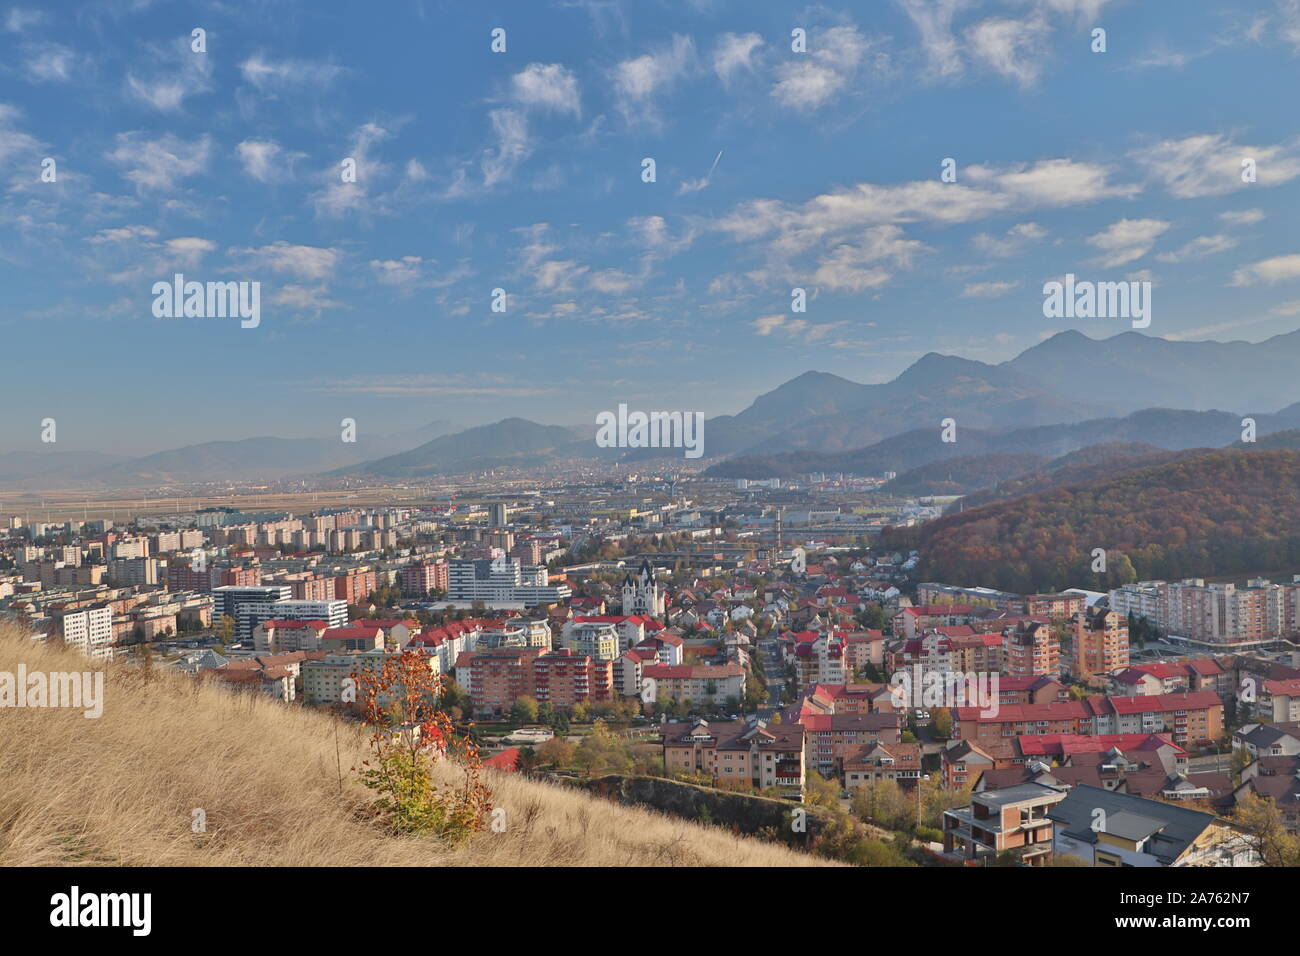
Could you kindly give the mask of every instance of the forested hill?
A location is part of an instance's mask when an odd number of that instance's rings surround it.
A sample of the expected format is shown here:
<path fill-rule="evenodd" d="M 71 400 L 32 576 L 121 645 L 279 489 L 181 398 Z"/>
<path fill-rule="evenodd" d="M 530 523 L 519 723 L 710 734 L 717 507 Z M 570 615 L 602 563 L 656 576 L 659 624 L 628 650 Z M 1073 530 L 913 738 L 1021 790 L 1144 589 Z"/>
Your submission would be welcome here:
<path fill-rule="evenodd" d="M 1214 576 L 1292 568 L 1300 570 L 1300 451 L 1234 449 L 1208 452 L 1082 484 L 1040 492 L 942 517 L 917 529 L 915 541 L 922 553 L 924 579 L 1026 592 L 1048 591 L 1071 586 L 1102 590 L 1131 580 Z M 1107 574 L 1091 571 L 1093 549 L 1107 549 Z"/>

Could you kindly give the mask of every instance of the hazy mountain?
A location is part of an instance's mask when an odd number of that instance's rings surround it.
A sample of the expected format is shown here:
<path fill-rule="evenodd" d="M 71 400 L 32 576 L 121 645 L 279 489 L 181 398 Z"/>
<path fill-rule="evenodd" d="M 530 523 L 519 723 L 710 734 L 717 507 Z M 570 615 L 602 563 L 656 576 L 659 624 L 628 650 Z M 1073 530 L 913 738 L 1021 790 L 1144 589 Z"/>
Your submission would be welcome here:
<path fill-rule="evenodd" d="M 740 413 L 706 420 L 703 451 L 706 458 L 740 457 L 710 473 L 732 477 L 788 476 L 811 470 L 875 474 L 907 471 L 948 458 L 987 454 L 1059 457 L 1096 444 L 1139 442 L 1170 450 L 1227 445 L 1240 440 L 1242 413 L 1255 418 L 1259 437 L 1300 426 L 1300 377 L 1292 373 L 1300 357 L 1300 330 L 1259 343 L 1169 341 L 1129 331 L 1098 341 L 1074 331 L 1061 332 L 1000 366 L 929 352 L 888 383 L 862 384 L 826 372 L 808 371 L 759 396 Z M 563 428 L 512 418 L 460 432 L 444 421 L 396 434 L 375 436 L 363 428 L 355 445 L 331 439 L 253 439 L 199 444 L 130 460 L 67 459 L 60 465 L 45 452 L 0 456 L 0 481 L 34 480 L 127 483 L 276 477 L 323 472 L 359 472 L 393 477 L 475 470 L 510 463 L 537 463 L 549 458 L 640 459 L 665 456 L 664 449 L 598 449 L 588 428 Z M 958 443 L 938 442 L 941 420 L 956 419 Z"/>
<path fill-rule="evenodd" d="M 136 457 L 111 456 L 92 452 L 14 452 L 0 455 L 0 481 L 11 483 L 38 478 L 48 483 L 128 485 L 220 480 L 274 479 L 289 476 L 311 474 L 397 452 L 455 429 L 455 425 L 444 421 L 435 421 L 421 427 L 391 434 L 371 435 L 361 425 L 355 443 L 341 441 L 341 436 L 330 438 L 291 439 L 260 437 L 239 440 L 207 442 Z"/>
<path fill-rule="evenodd" d="M 798 448 L 832 452 L 864 447 L 915 428 L 937 428 L 941 419 L 953 417 L 965 431 L 1017 429 L 1104 420 L 1150 409 L 1205 411 L 1221 408 L 1243 409 L 1257 419 L 1300 424 L 1300 377 L 1292 372 L 1300 358 L 1300 330 L 1259 343 L 1170 341 L 1130 331 L 1097 341 L 1075 331 L 1062 332 L 997 366 L 929 352 L 889 383 L 863 386 L 827 373 L 807 372 L 758 398 L 741 413 L 707 421 L 705 451 L 708 458 L 742 453 L 770 458 Z M 1144 429 L 1165 424 L 1152 415 L 1129 422 L 1120 433 L 1106 435 L 1106 426 L 1097 426 L 1095 436 L 1064 431 L 1059 445 L 1044 452 L 1054 457 L 1099 441 L 1146 441 Z M 1227 443 L 1226 432 L 1222 442 L 1178 435 L 1165 448 Z M 986 450 L 1042 453 L 1036 435 L 1034 447 Z M 1297 403 L 1273 415 L 1266 413 L 1288 403 Z"/>
<path fill-rule="evenodd" d="M 337 473 L 355 473 L 397 478 L 404 478 L 469 471 L 522 463 L 533 464 L 555 455 L 566 457 L 579 448 L 587 453 L 594 449 L 594 443 L 580 442 L 574 430 L 559 426 L 546 426 L 520 418 L 509 418 L 498 422 L 439 437 L 408 451 L 341 469 Z"/>
<path fill-rule="evenodd" d="M 835 471 L 867 476 L 893 471 L 901 473 L 934 462 L 981 454 L 1037 455 L 1058 458 L 1084 448 L 1107 443 L 1138 443 L 1168 450 L 1225 446 L 1240 442 L 1242 414 L 1219 411 L 1193 411 L 1170 409 L 1145 409 L 1122 418 L 1108 418 L 995 432 L 958 425 L 955 443 L 943 443 L 939 425 L 913 430 L 849 452 L 811 455 L 796 452 L 767 456 L 748 456 L 710 467 L 707 473 L 723 477 L 764 477 L 742 473 L 751 467 L 797 474 L 812 471 Z M 1300 408 L 1290 407 L 1274 415 L 1254 415 L 1260 437 L 1292 426 Z"/>
<path fill-rule="evenodd" d="M 884 492 L 906 496 L 961 495 L 992 486 L 1046 466 L 1049 460 L 1041 455 L 992 453 L 979 455 L 967 455 L 931 463 L 906 471 L 881 487 Z"/>
<path fill-rule="evenodd" d="M 89 472 L 121 460 L 122 457 L 94 452 L 71 452 L 57 451 L 52 447 L 47 451 L 17 451 L 0 453 L 0 481 L 9 483 L 72 473 L 82 473 Z"/>
<path fill-rule="evenodd" d="M 359 440 L 354 444 L 335 439 L 286 439 L 271 437 L 259 437 L 234 441 L 207 442 L 123 461 L 96 470 L 87 477 L 106 483 L 163 483 L 208 480 L 230 480 L 269 479 L 316 472 L 360 459 L 366 454 L 366 445 Z M 373 452 L 375 443 L 368 443 Z"/>
<path fill-rule="evenodd" d="M 1032 377 L 1065 399 L 1077 401 L 1110 401 L 1129 411 L 1145 407 L 1169 407 L 1202 410 L 1216 408 L 1273 409 L 1300 400 L 1300 377 L 1294 373 L 1300 358 L 1300 329 L 1259 342 L 1173 341 L 1129 331 L 1098 341 L 1072 330 L 1061 332 L 1000 366 Z"/>
<path fill-rule="evenodd" d="M 856 448 L 918 426 L 937 425 L 943 418 L 952 417 L 970 428 L 1003 428 L 1021 425 L 1076 421 L 1113 412 L 1116 408 L 1107 402 L 1065 400 L 1026 375 L 967 359 L 928 353 L 888 384 L 860 385 L 827 373 L 808 372 L 759 397 L 739 415 L 709 419 L 705 428 L 705 454 L 708 458 L 737 453 L 770 454 L 797 449 L 836 451 Z"/>

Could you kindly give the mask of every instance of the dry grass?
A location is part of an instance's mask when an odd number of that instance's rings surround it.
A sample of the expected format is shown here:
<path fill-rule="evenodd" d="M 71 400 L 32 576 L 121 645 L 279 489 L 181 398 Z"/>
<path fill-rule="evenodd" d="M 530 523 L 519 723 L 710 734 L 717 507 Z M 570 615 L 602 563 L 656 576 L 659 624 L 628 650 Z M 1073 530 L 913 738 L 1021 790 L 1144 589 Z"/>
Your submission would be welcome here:
<path fill-rule="evenodd" d="M 388 836 L 356 818 L 354 809 L 369 797 L 348 772 L 366 753 L 361 730 L 325 715 L 164 672 L 148 678 L 139 668 L 116 664 L 106 667 L 103 717 L 88 719 L 75 709 L 0 708 L 0 865 L 110 865 L 321 866 L 384 865 L 510 866 L 707 865 L 790 866 L 825 862 L 772 844 L 614 803 L 561 787 L 487 770 L 495 805 L 506 809 L 505 833 L 483 832 L 455 850 L 428 838 Z M 0 625 L 0 670 L 83 671 L 93 667 L 74 651 L 38 644 Z M 206 812 L 206 833 L 191 832 L 193 810 Z"/>

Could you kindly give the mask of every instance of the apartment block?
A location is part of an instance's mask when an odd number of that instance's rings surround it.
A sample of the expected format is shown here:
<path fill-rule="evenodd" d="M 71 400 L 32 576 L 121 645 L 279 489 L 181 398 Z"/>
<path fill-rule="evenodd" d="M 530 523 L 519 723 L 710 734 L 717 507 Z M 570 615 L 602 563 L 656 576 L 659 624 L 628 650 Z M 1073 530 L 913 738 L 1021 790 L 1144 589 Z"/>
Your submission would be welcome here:
<path fill-rule="evenodd" d="M 1117 669 L 1127 666 L 1129 658 L 1129 635 L 1127 617 L 1105 608 L 1091 608 L 1072 614 L 1073 642 L 1070 670 L 1076 679 L 1084 681 L 1110 674 Z"/>
<path fill-rule="evenodd" d="M 1051 857 L 1054 825 L 1049 813 L 1067 797 L 1067 791 L 1034 783 L 1025 784 L 974 794 L 970 805 L 945 811 L 943 818 L 943 840 L 945 853 L 970 861 L 985 862 L 1007 852 L 1021 865 L 1038 866 L 1046 864 Z"/>
<path fill-rule="evenodd" d="M 661 726 L 660 733 L 666 770 L 671 773 L 706 774 L 712 776 L 715 786 L 750 788 L 761 791 L 775 788 L 783 797 L 802 800 L 805 782 L 803 727 L 797 724 L 769 724 L 761 720 L 720 723 L 698 720 L 690 723 L 669 723 Z"/>

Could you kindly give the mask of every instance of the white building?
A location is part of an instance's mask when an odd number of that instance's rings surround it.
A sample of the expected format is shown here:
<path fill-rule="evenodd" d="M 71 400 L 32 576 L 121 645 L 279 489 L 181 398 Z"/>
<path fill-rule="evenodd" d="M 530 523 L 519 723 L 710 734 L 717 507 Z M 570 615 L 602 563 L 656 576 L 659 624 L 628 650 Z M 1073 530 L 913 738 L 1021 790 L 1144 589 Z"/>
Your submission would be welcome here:
<path fill-rule="evenodd" d="M 92 660 L 98 661 L 111 659 L 114 655 L 112 625 L 112 610 L 108 607 L 100 607 L 71 612 L 62 616 L 60 623 L 63 640 L 67 645 L 75 647 Z"/>
<path fill-rule="evenodd" d="M 546 603 L 558 603 L 570 597 L 572 592 L 568 584 L 550 585 L 546 567 L 524 567 L 517 558 L 503 555 L 489 559 L 453 561 L 449 563 L 449 582 L 447 600 L 454 603 L 469 603 L 477 600 L 487 602 L 518 602 L 530 607 Z"/>
<path fill-rule="evenodd" d="M 630 572 L 625 577 L 622 588 L 622 610 L 625 615 L 636 615 L 643 614 L 660 619 L 665 613 L 665 597 L 660 589 L 655 576 L 655 572 L 648 560 L 644 559 L 635 579 Z"/>

